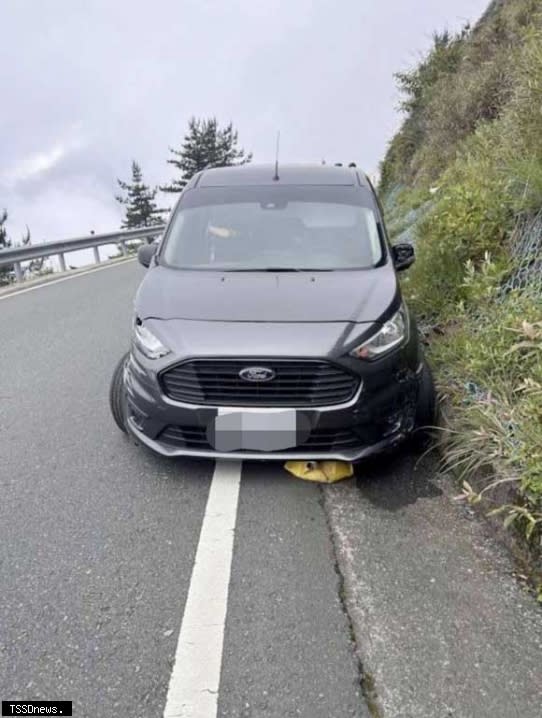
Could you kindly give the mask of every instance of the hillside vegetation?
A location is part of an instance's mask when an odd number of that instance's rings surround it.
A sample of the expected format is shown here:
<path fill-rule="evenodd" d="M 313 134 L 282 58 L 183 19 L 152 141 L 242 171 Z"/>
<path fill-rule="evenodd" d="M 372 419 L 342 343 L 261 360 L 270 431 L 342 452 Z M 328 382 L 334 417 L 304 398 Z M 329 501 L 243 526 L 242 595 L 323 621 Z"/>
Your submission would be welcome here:
<path fill-rule="evenodd" d="M 445 452 L 448 464 L 460 472 L 466 494 L 472 501 L 487 500 L 505 516 L 506 524 L 518 528 L 535 552 L 539 551 L 542 532 L 542 284 L 542 118 L 542 3 L 538 0 L 498 0 L 491 3 L 479 24 L 456 35 L 436 34 L 432 49 L 416 68 L 397 74 L 405 120 L 391 143 L 381 167 L 380 188 L 393 241 L 409 239 L 415 242 L 418 259 L 405 281 L 406 297 L 421 319 L 444 400 Z M 503 507 L 503 486 L 513 487 Z"/>

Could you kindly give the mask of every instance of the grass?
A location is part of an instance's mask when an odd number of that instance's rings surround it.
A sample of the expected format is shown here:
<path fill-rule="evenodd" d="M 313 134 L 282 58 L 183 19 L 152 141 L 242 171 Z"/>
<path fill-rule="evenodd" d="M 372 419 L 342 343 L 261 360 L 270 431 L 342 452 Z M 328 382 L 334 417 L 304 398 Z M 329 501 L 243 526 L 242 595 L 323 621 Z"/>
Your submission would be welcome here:
<path fill-rule="evenodd" d="M 517 528 L 535 558 L 539 557 L 542 538 L 542 297 L 526 292 L 512 292 L 504 297 L 499 297 L 497 285 L 492 291 L 486 287 L 477 303 L 457 308 L 457 315 L 441 325 L 439 337 L 430 342 L 429 355 L 436 369 L 440 391 L 446 403 L 446 419 L 443 434 L 443 466 L 457 475 L 463 485 L 464 497 L 473 503 L 484 501 L 493 514 L 502 514 L 505 526 Z M 507 498 L 503 505 L 495 504 L 495 496 Z M 471 484 L 476 480 L 480 488 L 475 491 Z M 508 489 L 505 495 L 502 491 L 504 483 Z"/>
<path fill-rule="evenodd" d="M 404 95 L 405 122 L 391 143 L 382 167 L 380 190 L 391 221 L 392 236 L 397 236 L 407 227 L 415 209 L 426 206 L 413 225 L 418 260 L 404 281 L 404 294 L 428 331 L 429 351 L 445 403 L 447 421 L 443 432 L 444 463 L 461 478 L 465 498 L 502 515 L 506 526 L 519 530 L 527 546 L 540 555 L 542 536 L 542 297 L 531 290 L 503 293 L 503 281 L 515 268 L 509 244 L 517 223 L 542 209 L 542 17 L 539 1 L 509 0 L 493 5 L 480 24 L 455 36 L 436 35 L 433 49 L 416 68 L 397 76 Z"/>

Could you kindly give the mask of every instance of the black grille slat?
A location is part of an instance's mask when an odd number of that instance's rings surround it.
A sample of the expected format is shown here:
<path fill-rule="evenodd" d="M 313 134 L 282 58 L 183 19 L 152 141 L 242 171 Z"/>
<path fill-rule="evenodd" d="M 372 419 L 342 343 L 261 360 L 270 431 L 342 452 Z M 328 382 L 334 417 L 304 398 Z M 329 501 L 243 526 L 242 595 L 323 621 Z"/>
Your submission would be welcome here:
<path fill-rule="evenodd" d="M 244 401 L 248 399 L 267 399 L 280 398 L 281 401 L 296 403 L 299 398 L 299 394 L 291 392 L 283 392 L 279 395 L 270 393 L 264 394 L 258 394 L 238 392 L 236 395 L 239 400 L 236 405 L 242 406 Z M 336 396 L 336 392 L 323 392 L 316 394 L 310 394 L 306 395 L 304 400 L 313 405 L 318 402 L 332 403 Z M 227 392 L 217 392 L 213 392 L 213 397 L 217 402 L 226 401 L 230 402 L 232 395 Z M 200 396 L 193 393 L 189 394 L 183 393 L 184 396 Z"/>
<path fill-rule="evenodd" d="M 221 375 L 218 380 L 216 373 L 208 376 L 202 375 L 198 377 L 184 376 L 180 373 L 176 373 L 167 379 L 173 382 L 192 383 L 209 382 L 218 381 L 238 383 L 244 385 L 249 383 L 244 381 L 238 375 Z M 351 377 L 347 376 L 335 376 L 323 377 L 317 375 L 309 377 L 299 376 L 281 376 L 275 379 L 274 382 L 285 383 L 297 383 L 301 382 L 309 384 L 318 382 L 323 383 L 350 382 Z M 273 384 L 269 383 L 268 386 Z"/>
<path fill-rule="evenodd" d="M 285 385 L 294 384 L 294 385 L 302 383 L 307 385 L 311 385 L 316 383 L 334 385 L 338 383 L 351 383 L 350 377 L 341 377 L 336 376 L 322 380 L 318 377 L 281 377 L 268 384 L 261 384 L 258 386 L 272 386 L 276 383 Z M 231 376 L 216 378 L 216 375 L 208 378 L 204 377 L 199 378 L 186 377 L 179 375 L 174 375 L 168 378 L 168 382 L 177 384 L 198 385 L 203 381 L 211 383 L 231 383 L 245 386 L 249 386 L 249 383 L 244 381 L 238 377 Z"/>
<path fill-rule="evenodd" d="M 205 383 L 205 390 L 223 390 L 231 393 L 232 390 L 237 390 L 241 392 L 249 392 L 282 393 L 292 391 L 297 392 L 301 390 L 309 393 L 314 390 L 319 392 L 336 391 L 346 391 L 350 389 L 351 385 L 351 381 L 338 381 L 322 383 L 314 383 L 286 382 L 278 381 L 272 385 L 270 384 L 257 387 L 248 385 L 246 383 L 214 380 Z M 181 391 L 201 391 L 201 384 L 188 383 L 176 380 L 168 380 L 167 385 L 173 389 Z"/>
<path fill-rule="evenodd" d="M 315 406 L 339 404 L 350 400 L 359 386 L 359 379 L 341 368 L 323 360 L 284 360 L 253 358 L 234 359 L 194 359 L 167 369 L 161 376 L 163 390 L 168 397 L 177 401 L 207 405 L 270 406 Z M 248 366 L 262 366 L 272 368 L 276 377 L 268 382 L 247 382 L 240 378 L 239 372 Z"/>

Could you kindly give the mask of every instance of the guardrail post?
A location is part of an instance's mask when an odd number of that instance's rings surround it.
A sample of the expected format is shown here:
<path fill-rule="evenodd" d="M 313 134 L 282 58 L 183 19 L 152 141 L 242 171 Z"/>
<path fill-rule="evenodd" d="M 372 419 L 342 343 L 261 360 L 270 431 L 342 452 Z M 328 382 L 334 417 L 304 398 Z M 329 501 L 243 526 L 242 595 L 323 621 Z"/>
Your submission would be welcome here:
<path fill-rule="evenodd" d="M 123 255 L 123 256 L 127 256 L 127 249 L 124 241 L 121 241 L 120 244 L 120 248 Z"/>
<path fill-rule="evenodd" d="M 95 263 L 100 263 L 101 259 L 100 260 L 99 248 L 98 246 L 94 246 L 93 248 L 94 256 Z"/>
<path fill-rule="evenodd" d="M 60 267 L 61 272 L 66 272 L 66 267 L 64 254 L 63 253 L 59 253 L 58 255 Z"/>
<path fill-rule="evenodd" d="M 21 264 L 19 261 L 15 261 L 13 267 L 14 265 L 15 278 L 16 276 L 16 281 L 20 282 L 23 281 L 23 273 L 22 269 Z"/>

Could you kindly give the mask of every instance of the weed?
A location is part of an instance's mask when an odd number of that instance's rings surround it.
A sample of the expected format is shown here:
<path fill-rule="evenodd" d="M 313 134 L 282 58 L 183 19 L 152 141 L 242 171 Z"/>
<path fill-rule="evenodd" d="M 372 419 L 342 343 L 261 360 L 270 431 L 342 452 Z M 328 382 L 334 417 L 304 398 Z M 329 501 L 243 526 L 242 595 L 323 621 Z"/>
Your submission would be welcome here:
<path fill-rule="evenodd" d="M 403 281 L 405 296 L 425 326 L 439 329 L 429 334 L 429 355 L 434 363 L 441 392 L 446 398 L 448 422 L 443 432 L 444 464 L 461 476 L 465 500 L 489 503 L 493 515 L 502 515 L 507 526 L 516 527 L 531 546 L 540 546 L 542 534 L 542 298 L 533 290 L 504 291 L 504 280 L 515 272 L 510 241 L 520 218 L 539 212 L 542 204 L 542 14 L 538 0 L 508 0 L 488 10 L 477 27 L 464 29 L 459 35 L 436 34 L 432 50 L 416 68 L 398 75 L 406 121 L 391 143 L 382 167 L 380 190 L 396 236 L 406 229 L 414 235 L 418 260 Z M 483 477 L 482 485 L 473 490 L 474 477 Z M 428 211 L 418 213 L 423 204 Z"/>

